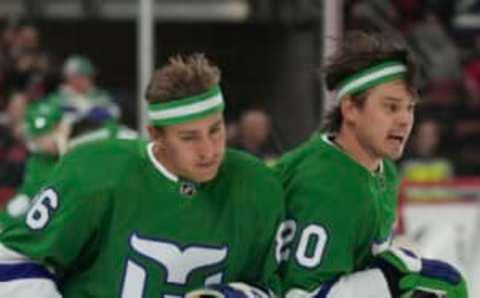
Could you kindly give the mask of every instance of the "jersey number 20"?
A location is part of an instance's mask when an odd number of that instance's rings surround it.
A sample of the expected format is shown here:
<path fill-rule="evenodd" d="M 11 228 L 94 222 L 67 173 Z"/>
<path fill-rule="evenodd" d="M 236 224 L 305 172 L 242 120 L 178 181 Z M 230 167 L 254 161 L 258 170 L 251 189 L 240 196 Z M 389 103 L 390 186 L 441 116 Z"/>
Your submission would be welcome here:
<path fill-rule="evenodd" d="M 321 263 L 328 237 L 327 233 L 324 227 L 320 225 L 312 224 L 305 227 L 300 233 L 297 247 L 291 247 L 293 242 L 296 237 L 297 227 L 294 220 L 288 220 L 283 222 L 276 235 L 276 257 L 278 261 L 286 261 L 290 258 L 291 250 L 295 248 L 295 260 L 302 266 L 309 268 L 313 268 L 317 266 Z"/>

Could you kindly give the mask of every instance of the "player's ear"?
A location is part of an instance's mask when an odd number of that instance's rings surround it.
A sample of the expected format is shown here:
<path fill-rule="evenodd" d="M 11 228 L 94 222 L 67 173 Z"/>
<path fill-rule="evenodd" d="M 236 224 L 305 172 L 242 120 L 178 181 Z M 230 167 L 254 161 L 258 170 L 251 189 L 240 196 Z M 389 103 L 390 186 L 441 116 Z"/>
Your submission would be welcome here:
<path fill-rule="evenodd" d="M 353 101 L 351 97 L 351 96 L 348 95 L 341 99 L 340 107 L 342 115 L 342 118 L 347 122 L 351 122 L 349 123 L 355 122 L 355 120 L 357 112 L 357 107 Z"/>
<path fill-rule="evenodd" d="M 147 131 L 151 140 L 154 141 L 156 141 L 162 137 L 163 133 L 162 134 L 162 129 L 151 125 L 147 125 Z"/>

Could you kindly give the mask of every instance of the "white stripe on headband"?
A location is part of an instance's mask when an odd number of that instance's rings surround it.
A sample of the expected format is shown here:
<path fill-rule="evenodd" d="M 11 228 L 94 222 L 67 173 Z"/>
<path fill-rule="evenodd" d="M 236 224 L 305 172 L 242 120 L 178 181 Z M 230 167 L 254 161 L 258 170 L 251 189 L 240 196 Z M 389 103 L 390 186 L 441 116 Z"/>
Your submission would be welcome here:
<path fill-rule="evenodd" d="M 370 85 L 376 81 L 382 82 L 382 79 L 395 75 L 400 74 L 407 72 L 407 67 L 403 64 L 399 63 L 397 64 L 389 65 L 374 71 L 365 73 L 364 75 L 358 75 L 358 78 L 354 79 L 342 86 L 337 89 L 337 95 L 336 97 L 338 102 L 343 96 L 362 90 L 366 86 Z"/>
<path fill-rule="evenodd" d="M 148 111 L 149 118 L 153 120 L 162 120 L 174 118 L 179 117 L 184 117 L 203 112 L 222 104 L 223 102 L 223 97 L 221 93 L 217 94 L 211 98 L 202 101 L 183 106 L 175 107 L 168 109 L 157 111 Z"/>

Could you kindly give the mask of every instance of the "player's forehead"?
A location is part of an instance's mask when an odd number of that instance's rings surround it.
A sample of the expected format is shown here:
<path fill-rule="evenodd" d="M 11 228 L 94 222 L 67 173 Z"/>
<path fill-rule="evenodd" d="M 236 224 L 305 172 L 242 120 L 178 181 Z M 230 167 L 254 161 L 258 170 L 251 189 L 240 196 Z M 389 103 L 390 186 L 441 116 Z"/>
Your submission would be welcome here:
<path fill-rule="evenodd" d="M 368 95 L 369 98 L 374 98 L 378 100 L 386 102 L 390 102 L 400 104 L 407 104 L 416 103 L 418 100 L 418 96 L 415 90 L 411 89 L 404 80 L 395 80 L 378 85 L 370 89 Z"/>

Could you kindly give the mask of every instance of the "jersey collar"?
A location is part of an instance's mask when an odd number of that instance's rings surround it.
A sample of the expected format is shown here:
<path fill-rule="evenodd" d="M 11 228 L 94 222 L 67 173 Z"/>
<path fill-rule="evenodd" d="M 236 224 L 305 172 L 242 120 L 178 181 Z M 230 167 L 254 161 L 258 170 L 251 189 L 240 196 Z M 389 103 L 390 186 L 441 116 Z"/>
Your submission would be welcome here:
<path fill-rule="evenodd" d="M 345 155 L 351 160 L 366 170 L 372 175 L 383 174 L 384 170 L 384 162 L 383 160 L 381 161 L 378 169 L 372 172 L 367 169 L 357 161 L 354 159 L 347 153 L 330 140 L 329 137 L 332 134 L 326 133 L 321 135 L 321 138 L 324 142 L 343 154 Z"/>
<path fill-rule="evenodd" d="M 156 158 L 153 152 L 154 143 L 152 142 L 151 142 L 147 144 L 147 152 L 150 160 L 156 169 L 164 176 L 169 180 L 174 182 L 177 183 L 179 182 L 179 177 L 174 174 L 166 169 L 166 167 L 162 165 L 160 161 Z"/>

